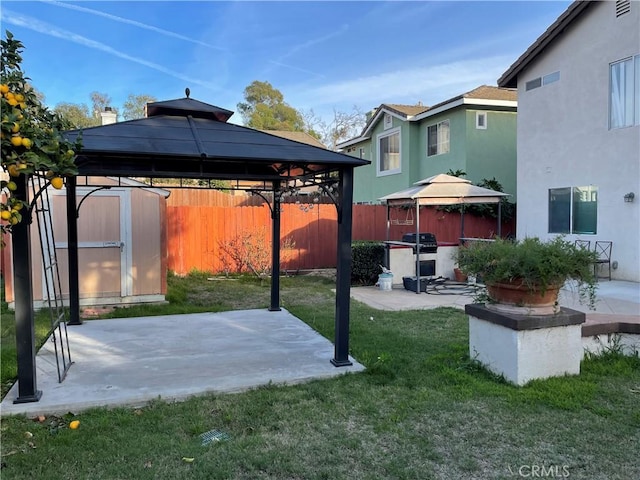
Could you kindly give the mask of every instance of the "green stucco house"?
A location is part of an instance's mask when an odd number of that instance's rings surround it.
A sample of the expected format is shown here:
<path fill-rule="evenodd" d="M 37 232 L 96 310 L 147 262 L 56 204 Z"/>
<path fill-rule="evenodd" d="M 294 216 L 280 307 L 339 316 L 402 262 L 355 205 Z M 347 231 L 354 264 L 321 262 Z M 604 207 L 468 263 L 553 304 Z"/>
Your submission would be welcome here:
<path fill-rule="evenodd" d="M 354 170 L 354 203 L 380 203 L 378 199 L 386 195 L 408 187 L 421 180 L 437 174 L 460 170 L 466 172 L 466 178 L 474 183 L 494 178 L 501 183 L 505 192 L 516 198 L 516 130 L 517 94 L 515 89 L 483 85 L 471 91 L 432 106 L 383 104 L 372 112 L 360 136 L 337 144 L 340 150 L 351 155 L 370 160 L 370 164 Z"/>

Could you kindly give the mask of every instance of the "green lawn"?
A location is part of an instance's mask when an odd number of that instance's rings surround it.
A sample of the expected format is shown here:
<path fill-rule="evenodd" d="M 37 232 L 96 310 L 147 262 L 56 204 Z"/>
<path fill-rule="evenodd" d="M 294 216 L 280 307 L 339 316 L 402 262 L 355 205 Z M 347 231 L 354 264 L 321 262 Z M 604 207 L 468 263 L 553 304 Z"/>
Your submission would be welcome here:
<path fill-rule="evenodd" d="M 180 403 L 156 401 L 143 409 L 94 409 L 81 414 L 38 421 L 22 417 L 2 418 L 2 479 L 381 479 L 461 479 L 567 477 L 577 479 L 640 479 L 640 359 L 615 354 L 583 362 L 581 375 L 535 382 L 520 388 L 506 384 L 471 361 L 467 351 L 468 332 L 466 316 L 457 309 L 441 309 L 429 311 L 381 312 L 353 301 L 351 311 L 351 354 L 368 367 L 367 372 L 293 386 L 270 386 L 239 394 L 204 396 Z M 115 316 L 264 307 L 269 305 L 269 283 L 247 278 L 209 281 L 206 275 L 193 275 L 184 279 L 170 277 L 170 306 L 118 310 Z M 329 339 L 333 339 L 333 282 L 315 276 L 282 278 L 282 305 Z M 215 429 L 227 433 L 230 439 L 202 447 L 199 434 Z M 77 431 L 66 427 L 72 417 L 81 421 Z"/>

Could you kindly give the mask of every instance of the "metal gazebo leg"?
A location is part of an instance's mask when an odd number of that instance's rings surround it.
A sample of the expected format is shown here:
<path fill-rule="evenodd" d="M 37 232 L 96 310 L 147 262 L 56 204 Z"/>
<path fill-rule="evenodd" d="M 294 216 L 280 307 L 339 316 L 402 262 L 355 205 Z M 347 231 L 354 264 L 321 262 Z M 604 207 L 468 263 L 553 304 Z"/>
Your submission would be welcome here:
<path fill-rule="evenodd" d="M 271 211 L 272 221 L 272 263 L 271 296 L 269 311 L 280 311 L 280 227 L 281 205 L 281 200 L 280 183 L 275 181 L 273 196 L 273 207 Z"/>
<path fill-rule="evenodd" d="M 349 351 L 350 293 L 351 269 L 352 213 L 353 191 L 353 167 L 346 167 L 340 172 L 339 191 L 338 219 L 337 269 L 336 292 L 335 336 L 334 357 L 330 362 L 337 367 L 353 365 L 348 356 Z"/>
<path fill-rule="evenodd" d="M 14 269 L 15 314 L 18 382 L 18 396 L 13 403 L 21 403 L 38 402 L 43 392 L 37 390 L 36 371 L 35 324 L 33 302 L 33 289 L 31 279 L 32 274 L 30 232 L 31 214 L 28 210 L 27 191 L 27 185 L 28 177 L 22 173 L 16 180 L 17 188 L 14 195 L 24 203 L 22 220 L 12 228 L 12 250 Z"/>
<path fill-rule="evenodd" d="M 68 325 L 81 325 L 79 299 L 79 271 L 78 248 L 78 231 L 77 229 L 78 215 L 76 203 L 76 188 L 77 182 L 76 177 L 68 177 L 66 181 L 67 226 L 68 247 L 69 297 L 70 315 Z"/>

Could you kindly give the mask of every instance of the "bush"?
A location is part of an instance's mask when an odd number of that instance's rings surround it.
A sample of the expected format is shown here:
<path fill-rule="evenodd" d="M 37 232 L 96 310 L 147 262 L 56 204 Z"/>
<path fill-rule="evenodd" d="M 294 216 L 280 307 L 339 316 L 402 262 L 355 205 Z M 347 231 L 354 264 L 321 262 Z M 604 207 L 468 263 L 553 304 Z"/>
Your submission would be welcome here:
<path fill-rule="evenodd" d="M 379 242 L 366 241 L 352 243 L 352 262 L 351 285 L 373 285 L 377 282 L 378 276 L 382 271 L 380 265 L 383 265 L 385 260 L 385 249 L 383 244 Z"/>

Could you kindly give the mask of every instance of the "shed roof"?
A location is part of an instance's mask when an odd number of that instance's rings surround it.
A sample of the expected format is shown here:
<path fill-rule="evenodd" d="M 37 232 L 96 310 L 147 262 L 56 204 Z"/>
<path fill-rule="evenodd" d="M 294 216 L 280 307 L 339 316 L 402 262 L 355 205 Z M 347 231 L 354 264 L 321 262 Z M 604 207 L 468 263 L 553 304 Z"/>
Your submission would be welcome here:
<path fill-rule="evenodd" d="M 66 132 L 65 136 L 72 141 L 81 136 L 82 148 L 76 160 L 80 175 L 159 177 L 274 181 L 289 181 L 338 170 L 344 167 L 353 167 L 368 164 L 368 161 L 226 122 L 233 112 L 185 97 L 181 99 L 147 104 L 147 118 Z"/>

